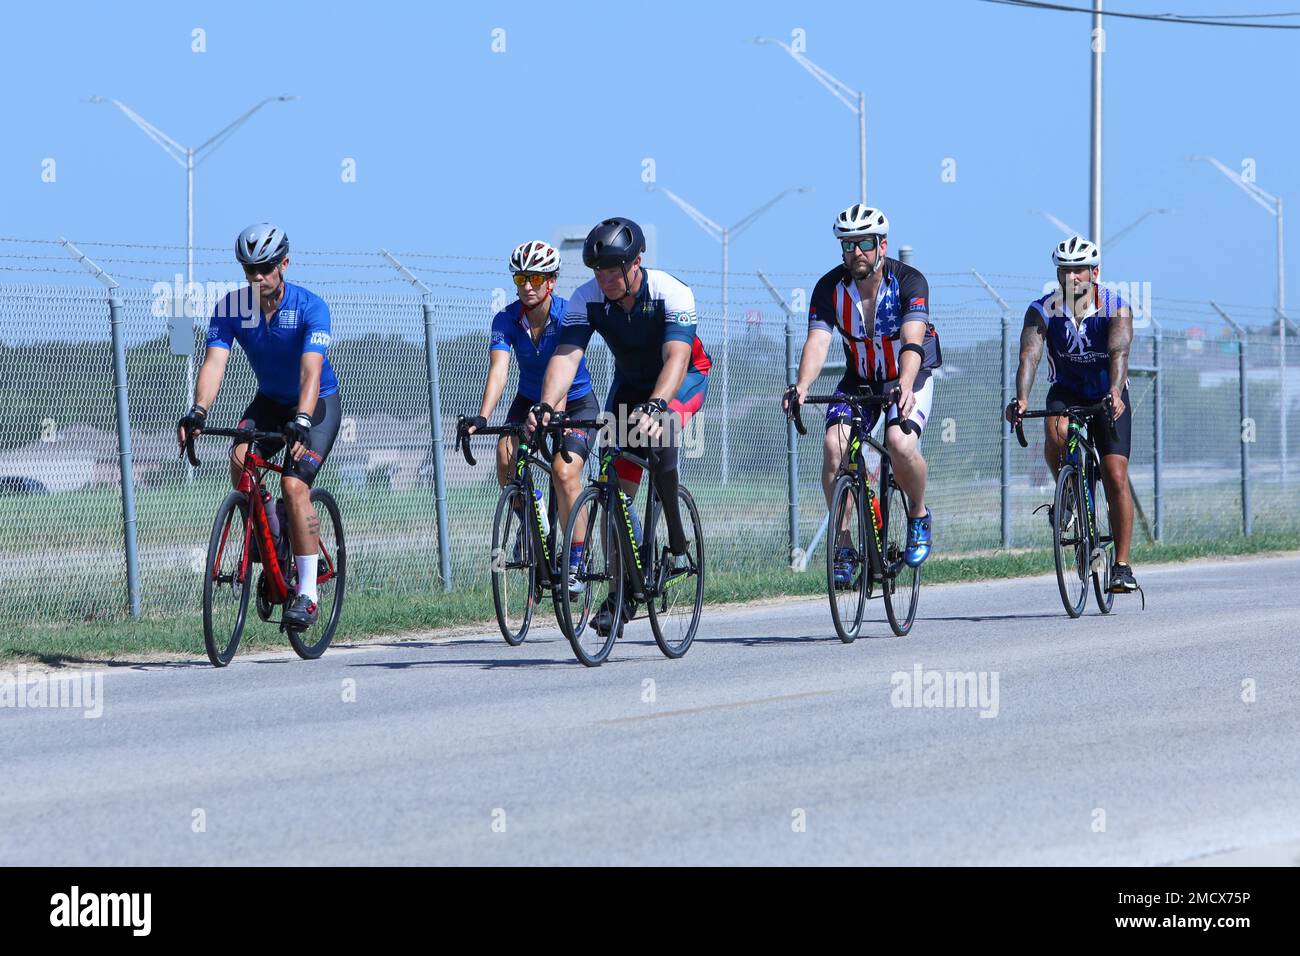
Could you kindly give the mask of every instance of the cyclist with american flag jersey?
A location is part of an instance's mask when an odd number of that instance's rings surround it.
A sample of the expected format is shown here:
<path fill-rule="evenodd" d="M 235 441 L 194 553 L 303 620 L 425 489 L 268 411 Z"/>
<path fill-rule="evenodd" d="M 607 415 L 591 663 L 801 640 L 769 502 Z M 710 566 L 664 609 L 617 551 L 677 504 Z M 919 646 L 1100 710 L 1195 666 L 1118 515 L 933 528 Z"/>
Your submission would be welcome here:
<path fill-rule="evenodd" d="M 797 381 L 787 391 L 787 402 L 796 393 L 801 404 L 823 369 L 833 337 L 839 333 L 847 368 L 834 393 L 883 395 L 897 387 L 901 397 L 887 408 L 885 437 L 898 483 L 910 501 L 906 561 L 913 568 L 924 562 L 931 552 L 931 514 L 925 503 L 927 466 L 918 444 L 932 406 L 934 385 L 932 373 L 942 362 L 937 334 L 929 320 L 929 283 L 919 270 L 888 256 L 888 220 L 879 210 L 857 203 L 839 214 L 832 230 L 841 244 L 842 263 L 824 275 L 815 285 L 809 308 L 809 331 L 803 348 Z M 846 405 L 827 406 L 822 478 L 829 507 L 836 474 L 849 440 L 851 409 Z M 851 580 L 857 556 L 843 539 L 837 542 L 836 579 Z M 913 423 L 915 432 L 907 435 L 897 426 L 903 419 Z"/>

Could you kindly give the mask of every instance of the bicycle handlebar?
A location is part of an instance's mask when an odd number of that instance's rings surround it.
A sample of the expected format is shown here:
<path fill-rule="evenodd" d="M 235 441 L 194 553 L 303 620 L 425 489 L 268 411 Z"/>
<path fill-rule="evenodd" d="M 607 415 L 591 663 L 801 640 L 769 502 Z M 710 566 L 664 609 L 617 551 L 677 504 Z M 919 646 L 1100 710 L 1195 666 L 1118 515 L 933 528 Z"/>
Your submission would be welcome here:
<path fill-rule="evenodd" d="M 192 430 L 188 431 L 182 453 L 187 456 L 191 466 L 198 467 L 201 463 L 195 452 L 195 439 L 203 435 L 208 435 L 216 437 L 226 437 L 241 440 L 241 443 L 254 443 L 273 440 L 283 440 L 284 436 L 278 432 L 269 432 L 252 429 L 238 428 L 233 429 L 204 427 L 196 432 Z"/>
<path fill-rule="evenodd" d="M 1109 436 L 1113 439 L 1117 437 L 1113 416 L 1113 404 L 1109 394 L 1100 402 L 1084 406 L 1070 406 L 1063 409 L 1050 409 L 1027 411 L 1018 416 L 1015 426 L 1017 439 L 1022 448 L 1027 448 L 1028 444 L 1023 431 L 1023 420 L 1031 418 L 1064 417 L 1083 421 L 1104 414 Z"/>
<path fill-rule="evenodd" d="M 465 429 L 466 416 L 458 416 L 454 449 L 460 451 L 468 465 L 475 467 L 477 463 L 470 450 L 470 437 L 477 435 L 488 435 L 521 437 L 530 432 L 526 422 L 508 423 L 499 426 L 485 427 L 468 434 Z M 548 454 L 544 440 L 536 446 L 545 460 L 550 461 L 553 456 Z"/>
<path fill-rule="evenodd" d="M 807 435 L 807 430 L 802 420 L 800 409 L 801 405 L 816 404 L 844 404 L 869 407 L 881 407 L 896 403 L 901 396 L 901 389 L 896 387 L 884 395 L 810 395 L 802 403 L 795 401 L 790 402 L 788 416 L 795 426 L 800 435 Z M 896 420 L 904 434 L 914 434 L 920 432 L 915 424 L 907 419 Z"/>

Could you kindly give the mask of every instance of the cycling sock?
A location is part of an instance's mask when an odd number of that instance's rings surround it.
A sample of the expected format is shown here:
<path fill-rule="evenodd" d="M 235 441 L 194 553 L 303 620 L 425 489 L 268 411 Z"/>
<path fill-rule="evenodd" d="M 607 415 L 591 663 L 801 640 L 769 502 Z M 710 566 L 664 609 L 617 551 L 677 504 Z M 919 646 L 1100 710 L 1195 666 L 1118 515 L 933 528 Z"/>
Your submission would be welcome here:
<path fill-rule="evenodd" d="M 571 544 L 570 551 L 570 567 L 575 568 L 579 566 L 581 562 L 585 548 L 585 542 L 580 542 L 576 541 Z"/>
<path fill-rule="evenodd" d="M 298 587 L 298 594 L 307 596 L 314 603 L 318 601 L 317 584 L 317 555 L 295 555 L 295 562 L 297 571 Z"/>

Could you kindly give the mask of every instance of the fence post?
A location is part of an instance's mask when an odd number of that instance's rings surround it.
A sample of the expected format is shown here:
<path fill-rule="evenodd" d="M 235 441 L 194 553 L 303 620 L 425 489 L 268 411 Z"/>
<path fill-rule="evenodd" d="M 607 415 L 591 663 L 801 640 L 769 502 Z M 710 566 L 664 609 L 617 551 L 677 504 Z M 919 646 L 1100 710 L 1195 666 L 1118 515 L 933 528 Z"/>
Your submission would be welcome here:
<path fill-rule="evenodd" d="M 1153 495 L 1154 501 L 1153 536 L 1156 541 L 1162 540 L 1163 532 L 1163 494 L 1162 490 L 1163 454 L 1163 377 L 1162 354 L 1162 326 L 1152 315 L 1152 322 L 1154 331 L 1153 346 L 1154 386 L 1153 411 Z"/>
<path fill-rule="evenodd" d="M 1011 547 L 1011 504 L 1010 500 L 1011 470 L 1011 426 L 1001 414 L 1001 485 L 1000 504 L 1001 526 L 1001 548 L 1006 549 Z M 976 270 L 971 270 L 973 274 L 1001 307 L 1001 328 L 1000 332 L 1001 352 L 1002 408 L 1006 408 L 1013 399 L 1010 367 L 1011 331 L 1011 307 Z"/>
<path fill-rule="evenodd" d="M 793 566 L 799 546 L 799 506 L 797 433 L 793 422 L 787 421 L 786 433 L 788 508 L 788 559 Z M 794 346 L 794 315 L 784 298 L 760 270 L 757 275 L 780 306 L 785 317 L 784 335 L 787 383 L 794 383 L 797 378 L 797 363 Z"/>
<path fill-rule="evenodd" d="M 122 327 L 123 304 L 117 292 L 120 284 L 82 253 L 77 247 L 63 237 L 59 242 L 108 289 L 115 401 L 116 406 L 124 538 L 127 579 L 127 596 L 132 617 L 139 618 L 141 609 L 134 482 L 124 338 Z"/>
<path fill-rule="evenodd" d="M 1248 444 L 1243 433 L 1249 414 L 1247 375 L 1247 341 L 1246 330 L 1236 322 L 1221 308 L 1215 302 L 1211 301 L 1212 306 L 1236 333 L 1238 345 L 1239 395 L 1240 421 L 1237 432 L 1240 446 L 1241 490 L 1243 535 L 1249 536 L 1252 532 L 1252 523 L 1250 501 L 1249 462 L 1250 460 Z"/>
<path fill-rule="evenodd" d="M 439 564 L 444 593 L 453 590 L 444 466 L 444 452 L 441 422 L 440 376 L 437 352 L 437 330 L 431 289 L 404 267 L 388 250 L 380 249 L 382 253 L 398 271 L 420 291 L 424 324 L 430 414 L 431 446 L 434 468 L 436 510 L 439 544 Z"/>

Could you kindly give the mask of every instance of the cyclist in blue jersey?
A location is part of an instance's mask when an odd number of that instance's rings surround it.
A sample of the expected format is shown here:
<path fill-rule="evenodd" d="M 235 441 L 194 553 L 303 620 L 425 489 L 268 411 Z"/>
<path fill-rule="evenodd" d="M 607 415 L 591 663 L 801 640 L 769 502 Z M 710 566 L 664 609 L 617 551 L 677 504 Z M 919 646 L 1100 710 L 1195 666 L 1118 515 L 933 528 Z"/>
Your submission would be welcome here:
<path fill-rule="evenodd" d="M 489 348 L 489 370 L 478 415 L 467 420 L 467 433 L 483 428 L 496 408 L 506 387 L 511 351 L 515 354 L 519 371 L 517 392 L 508 409 L 506 424 L 524 423 L 532 406 L 541 400 L 543 375 L 558 342 L 560 326 L 568 302 L 553 294 L 562 260 L 557 250 L 547 243 L 537 240 L 523 243 L 514 250 L 508 263 L 519 298 L 493 317 Z M 570 463 L 557 455 L 552 464 L 560 523 L 566 527 L 571 507 L 581 489 L 582 472 L 594 435 L 594 429 L 565 432 L 563 444 L 572 457 Z M 596 419 L 601 409 L 594 396 L 589 373 L 584 360 L 560 405 L 574 419 Z M 504 435 L 497 445 L 497 478 L 502 487 L 508 482 L 517 439 Z M 583 551 L 575 547 L 569 577 L 570 591 L 579 594 L 585 586 L 573 572 Z"/>
<path fill-rule="evenodd" d="M 583 263 L 594 271 L 594 278 L 576 289 L 567 306 L 557 349 L 547 368 L 540 401 L 531 419 L 546 421 L 578 372 L 592 335 L 599 331 L 614 358 L 614 376 L 604 409 L 617 421 L 617 434 L 656 447 L 656 482 L 667 528 L 671 567 L 675 570 L 690 568 L 689 548 L 682 522 L 678 489 L 678 447 L 682 429 L 704 404 L 711 361 L 695 332 L 697 321 L 693 292 L 669 273 L 641 266 L 646 241 L 640 226 L 628 218 L 616 217 L 602 221 L 585 237 Z M 640 467 L 621 459 L 614 464 L 624 492 L 634 497 L 642 476 Z M 603 607 L 594 619 L 598 633 L 608 635 L 613 607 Z"/>
<path fill-rule="evenodd" d="M 809 306 L 808 329 L 796 381 L 787 390 L 784 404 L 804 400 L 823 368 L 836 332 L 841 339 L 847 368 L 834 393 L 883 395 L 897 387 L 901 393 L 898 402 L 890 405 L 885 416 L 885 439 L 897 482 L 910 502 L 905 562 L 913 568 L 923 563 L 932 551 L 931 514 L 924 501 L 929 468 L 920 450 L 920 436 L 930 414 L 934 389 L 932 371 L 943 364 L 937 334 L 929 319 L 929 283 L 919 270 L 887 256 L 889 223 L 882 211 L 859 203 L 840 212 L 832 229 L 841 246 L 842 262 L 817 281 Z M 824 492 L 830 508 L 836 474 L 850 437 L 851 406 L 835 403 L 827 407 L 822 476 Z M 856 554 L 844 529 L 838 529 L 835 582 L 847 586 L 864 556 Z M 916 431 L 906 435 L 897 423 L 909 420 Z M 879 414 L 873 410 L 868 429 L 873 428 Z"/>
<path fill-rule="evenodd" d="M 309 498 L 311 485 L 335 441 L 341 422 L 338 382 L 327 355 L 331 333 L 329 308 L 317 295 L 284 279 L 290 244 L 284 231 L 266 222 L 248 226 L 236 239 L 236 256 L 249 283 L 219 301 L 208 326 L 206 355 L 196 384 L 194 405 L 178 423 L 178 439 L 183 446 L 187 433 L 201 433 L 208 411 L 220 389 L 233 343 L 237 341 L 246 355 L 257 379 L 257 392 L 243 414 L 237 427 L 282 432 L 284 440 L 259 444 L 259 452 L 267 458 L 290 445 L 280 485 L 287 512 L 290 534 L 297 574 L 297 594 L 284 614 L 285 624 L 305 628 L 317 620 L 317 575 L 319 519 Z M 236 489 L 248 493 L 242 469 L 248 444 L 237 444 L 231 450 L 231 481 Z"/>
<path fill-rule="evenodd" d="M 1014 425 L 1026 409 L 1041 358 L 1047 355 L 1049 372 L 1048 409 L 1094 404 L 1109 395 L 1113 404 L 1114 439 L 1103 421 L 1090 424 L 1089 433 L 1101 457 L 1102 471 L 1116 553 L 1109 591 L 1117 593 L 1133 592 L 1137 587 L 1129 561 L 1133 520 L 1133 502 L 1128 483 L 1128 466 L 1131 444 L 1131 418 L 1128 389 L 1128 362 L 1133 333 L 1133 316 L 1130 307 L 1116 292 L 1098 285 L 1100 253 L 1095 243 L 1076 235 L 1058 244 L 1052 254 L 1059 287 L 1030 304 L 1025 314 L 1016 382 L 1017 397 L 1006 409 L 1006 419 Z M 1068 420 L 1064 415 L 1045 418 L 1045 458 L 1055 477 L 1059 469 L 1068 433 Z"/>

